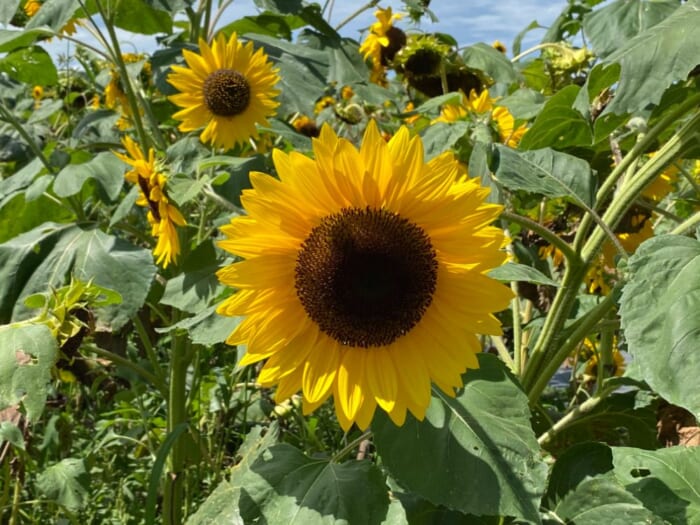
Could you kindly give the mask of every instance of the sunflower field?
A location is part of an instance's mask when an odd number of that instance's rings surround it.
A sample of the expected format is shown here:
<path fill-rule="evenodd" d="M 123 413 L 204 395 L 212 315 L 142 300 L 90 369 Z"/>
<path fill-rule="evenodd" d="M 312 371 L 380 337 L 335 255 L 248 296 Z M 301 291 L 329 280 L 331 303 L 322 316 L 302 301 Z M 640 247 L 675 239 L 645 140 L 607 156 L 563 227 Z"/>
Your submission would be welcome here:
<path fill-rule="evenodd" d="M 233 0 L 1 0 L 0 5 L 0 524 L 231 524 L 306 525 L 700 524 L 700 0 L 567 0 L 549 28 L 533 22 L 509 42 L 463 44 L 464 36 L 433 31 L 430 0 L 367 1 L 343 20 L 331 16 L 335 0 L 255 0 L 256 13 L 240 16 Z M 135 50 L 121 31 L 153 41 L 150 52 Z M 347 28 L 362 15 L 371 20 L 361 32 Z M 526 46 L 536 28 L 545 36 Z"/>

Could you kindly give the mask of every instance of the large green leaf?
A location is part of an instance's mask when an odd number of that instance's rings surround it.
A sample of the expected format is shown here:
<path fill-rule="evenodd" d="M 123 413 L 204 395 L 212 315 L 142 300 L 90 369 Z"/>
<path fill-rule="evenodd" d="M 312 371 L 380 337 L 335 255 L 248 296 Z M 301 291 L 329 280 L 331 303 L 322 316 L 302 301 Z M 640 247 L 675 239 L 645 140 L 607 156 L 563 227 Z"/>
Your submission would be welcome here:
<path fill-rule="evenodd" d="M 617 0 L 584 16 L 583 27 L 586 35 L 589 39 L 592 47 L 598 56 L 603 57 L 619 49 L 630 39 L 662 21 L 677 9 L 680 3 L 678 0 Z"/>
<path fill-rule="evenodd" d="M 592 206 L 595 193 L 595 181 L 590 167 L 586 161 L 570 155 L 547 148 L 538 150 L 524 151 L 517 151 L 499 144 L 495 146 L 498 153 L 495 159 L 496 163 L 494 171 L 497 179 L 506 187 L 512 190 L 522 190 L 551 197 L 567 197 L 584 208 Z"/>
<path fill-rule="evenodd" d="M 592 144 L 592 134 L 589 122 L 580 112 L 572 107 L 581 88 L 575 84 L 564 88 L 551 97 L 546 103 L 533 124 L 521 139 L 520 149 L 529 150 L 550 147 L 557 149 L 562 149 L 573 146 L 587 146 Z"/>
<path fill-rule="evenodd" d="M 184 329 L 192 342 L 196 344 L 211 345 L 224 342 L 227 338 L 243 319 L 239 316 L 233 317 L 223 316 L 216 313 L 216 309 L 218 305 L 212 305 L 202 310 L 195 315 L 184 319 L 173 325 L 166 328 L 158 329 L 159 332 L 164 333 L 174 329 Z"/>
<path fill-rule="evenodd" d="M 42 5 L 40 10 L 27 22 L 26 29 L 38 28 L 47 26 L 57 32 L 61 30 L 69 20 L 73 17 L 80 5 L 79 0 L 46 0 Z"/>
<path fill-rule="evenodd" d="M 410 490 L 432 502 L 470 514 L 511 516 L 539 522 L 539 502 L 544 489 L 546 471 L 531 424 L 527 398 L 503 364 L 494 356 L 482 353 L 479 357 L 480 369 L 467 371 L 463 377 L 465 385 L 453 399 L 436 388 L 424 420 L 419 421 L 409 414 L 403 427 L 396 427 L 384 412 L 378 411 L 372 424 L 376 445 L 383 462 L 394 478 Z"/>
<path fill-rule="evenodd" d="M 80 164 L 69 164 L 59 172 L 55 179 L 53 189 L 57 196 L 66 197 L 74 195 L 80 192 L 85 182 L 90 179 L 95 179 L 105 192 L 110 201 L 114 201 L 119 195 L 124 183 L 123 175 L 125 164 L 110 152 L 102 152 L 87 162 Z"/>
<path fill-rule="evenodd" d="M 50 29 L 44 28 L 35 28 L 37 29 L 15 30 L 0 29 L 0 53 L 10 52 L 16 49 L 32 45 L 38 38 L 50 36 L 54 33 Z"/>
<path fill-rule="evenodd" d="M 46 223 L 5 243 L 0 246 L 0 322 L 26 317 L 29 312 L 23 303 L 23 298 L 34 293 L 45 292 L 52 286 L 57 287 L 63 285 L 71 275 L 85 281 L 93 279 L 95 284 L 119 292 L 123 303 L 98 309 L 96 314 L 99 321 L 112 329 L 119 329 L 134 315 L 143 304 L 156 271 L 150 251 L 142 248 L 138 248 L 125 241 L 114 237 L 94 228 Z"/>
<path fill-rule="evenodd" d="M 620 114 L 640 111 L 650 104 L 658 103 L 666 89 L 675 82 L 686 79 L 688 75 L 697 64 L 700 53 L 700 33 L 697 29 L 700 24 L 700 0 L 691 0 L 681 6 L 669 16 L 649 29 L 632 38 L 605 59 L 603 63 L 619 63 L 621 67 L 620 81 L 614 98 L 605 111 Z"/>
<path fill-rule="evenodd" d="M 664 521 L 643 505 L 640 501 L 627 491 L 610 474 L 583 480 L 575 489 L 567 494 L 551 509 L 544 515 L 553 520 L 553 523 L 564 523 L 572 525 L 633 524 L 664 525 Z"/>
<path fill-rule="evenodd" d="M 6 25 L 11 21 L 14 16 L 16 11 L 19 6 L 20 0 L 5 0 L 0 3 L 0 24 Z"/>
<path fill-rule="evenodd" d="M 616 447 L 613 451 L 614 474 L 627 490 L 643 503 L 645 507 L 673 525 L 700 523 L 700 467 L 700 447 L 674 447 L 652 451 L 639 450 L 634 448 Z"/>
<path fill-rule="evenodd" d="M 492 46 L 482 43 L 478 43 L 467 47 L 462 51 L 462 56 L 466 65 L 470 67 L 484 72 L 495 81 L 502 83 L 509 84 L 513 82 L 517 79 L 517 75 L 511 61 L 506 58 L 504 54 L 497 50 Z"/>
<path fill-rule="evenodd" d="M 682 236 L 662 235 L 645 241 L 629 260 L 629 281 L 623 291 L 620 310 L 622 326 L 639 379 L 647 381 L 650 387 L 668 401 L 692 412 L 696 417 L 700 416 L 700 390 L 695 386 L 700 372 L 700 304 L 700 241 Z"/>
<path fill-rule="evenodd" d="M 17 81 L 34 85 L 52 85 L 57 83 L 58 79 L 57 70 L 49 54 L 42 48 L 38 46 L 34 46 L 16 50 L 11 52 L 4 57 L 0 59 L 0 72 L 4 72 L 9 76 Z"/>
<path fill-rule="evenodd" d="M 200 507 L 197 512 L 189 517 L 186 525 L 214 525 L 218 524 L 237 525 L 243 525 L 243 518 L 241 517 L 239 500 L 242 486 L 241 482 L 252 464 L 262 452 L 274 444 L 278 440 L 278 426 L 274 423 L 267 429 L 257 426 L 252 429 L 237 452 L 238 462 L 231 470 L 230 480 L 223 480 Z"/>
<path fill-rule="evenodd" d="M 57 344 L 48 327 L 42 324 L 32 325 L 18 325 L 0 325 L 0 410 L 12 406 L 23 405 L 28 421 L 32 422 L 38 419 L 43 411 L 46 401 L 48 384 L 51 378 L 51 370 L 58 356 Z"/>
<path fill-rule="evenodd" d="M 47 468 L 40 473 L 37 479 L 37 488 L 42 495 L 49 499 L 57 502 L 70 510 L 78 510 L 84 507 L 89 500 L 90 478 L 84 459 L 74 458 L 65 458 L 58 463 Z"/>
<path fill-rule="evenodd" d="M 112 0 L 107 4 L 107 11 L 112 18 L 115 26 L 134 33 L 144 34 L 149 35 L 159 33 L 166 33 L 170 34 L 172 31 L 172 18 L 169 12 L 152 7 L 153 2 L 149 2 L 142 0 L 120 0 L 116 1 Z M 92 14 L 99 12 L 96 6 L 96 0 L 88 0 L 85 4 L 88 12 Z"/>
<path fill-rule="evenodd" d="M 439 154 L 452 147 L 458 141 L 465 136 L 470 127 L 469 123 L 464 121 L 457 121 L 453 123 L 439 122 L 428 127 L 422 137 L 424 148 L 426 158 L 431 158 Z"/>
<path fill-rule="evenodd" d="M 288 525 L 327 524 L 349 524 L 380 525 L 387 514 L 389 505 L 388 489 L 380 469 L 368 460 L 337 463 L 324 459 L 313 459 L 306 456 L 299 450 L 288 444 L 277 444 L 265 450 L 251 466 L 241 481 L 241 514 L 246 522 L 283 523 Z"/>
<path fill-rule="evenodd" d="M 521 281 L 550 286 L 558 287 L 559 283 L 551 279 L 533 267 L 522 264 L 509 262 L 490 271 L 489 276 L 495 279 L 506 282 L 509 281 Z"/>

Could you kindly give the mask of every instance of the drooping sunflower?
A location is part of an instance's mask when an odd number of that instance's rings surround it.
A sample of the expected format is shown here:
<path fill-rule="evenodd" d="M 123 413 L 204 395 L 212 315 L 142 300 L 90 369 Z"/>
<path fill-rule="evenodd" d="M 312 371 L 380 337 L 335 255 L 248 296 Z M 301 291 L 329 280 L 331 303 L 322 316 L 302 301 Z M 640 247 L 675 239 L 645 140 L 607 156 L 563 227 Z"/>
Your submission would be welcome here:
<path fill-rule="evenodd" d="M 359 50 L 363 55 L 365 59 L 370 61 L 371 67 L 370 81 L 382 85 L 386 85 L 385 70 L 396 54 L 406 43 L 406 35 L 402 30 L 394 26 L 393 22 L 400 19 L 403 15 L 399 13 L 393 14 L 391 7 L 384 9 L 380 8 L 374 13 L 377 20 L 371 25 L 367 36 L 360 46 Z"/>
<path fill-rule="evenodd" d="M 151 227 L 151 234 L 157 241 L 153 253 L 156 258 L 156 263 L 161 265 L 165 268 L 176 259 L 180 252 L 180 244 L 176 226 L 185 226 L 186 222 L 178 208 L 170 202 L 166 190 L 167 178 L 156 162 L 154 149 L 150 147 L 147 158 L 144 154 L 140 146 L 127 135 L 121 140 L 128 155 L 115 152 L 116 156 L 133 168 L 125 174 L 126 180 L 138 186 L 141 194 L 135 204 L 148 208 L 147 218 Z"/>
<path fill-rule="evenodd" d="M 180 131 L 191 131 L 204 127 L 199 139 L 225 149 L 258 136 L 255 124 L 268 125 L 267 118 L 273 116 L 279 103 L 274 99 L 280 92 L 274 88 L 279 79 L 277 72 L 262 49 L 254 50 L 252 42 L 242 45 L 234 32 L 227 42 L 223 34 L 218 35 L 211 47 L 203 40 L 199 41 L 200 55 L 184 49 L 183 55 L 188 67 L 172 66 L 173 73 L 169 74 L 167 81 L 181 92 L 168 98 L 183 109 L 174 114 L 174 118 L 182 121 L 179 126 Z"/>
<path fill-rule="evenodd" d="M 489 225 L 500 214 L 501 206 L 483 203 L 488 191 L 472 179 L 450 151 L 424 162 L 422 139 L 411 136 L 405 125 L 386 143 L 372 120 L 358 149 L 325 125 L 313 143 L 314 160 L 297 152 L 272 151 L 279 180 L 259 172 L 251 173 L 252 190 L 246 190 L 241 198 L 249 216 L 237 217 L 221 229 L 227 238 L 219 243 L 223 249 L 246 259 L 219 270 L 219 281 L 238 290 L 217 308 L 221 315 L 247 317 L 226 340 L 231 345 L 248 345 L 242 366 L 268 359 L 257 379 L 265 387 L 277 385 L 276 397 L 279 402 L 301 390 L 307 415 L 332 395 L 340 425 L 346 430 L 354 423 L 365 429 L 379 405 L 398 426 L 404 422 L 407 410 L 421 420 L 429 403 L 432 382 L 451 396 L 462 385 L 461 372 L 478 366 L 476 355 L 482 349 L 476 334 L 501 334 L 501 324 L 492 314 L 506 307 L 512 296 L 509 289 L 484 274 L 504 261 L 502 230 Z"/>

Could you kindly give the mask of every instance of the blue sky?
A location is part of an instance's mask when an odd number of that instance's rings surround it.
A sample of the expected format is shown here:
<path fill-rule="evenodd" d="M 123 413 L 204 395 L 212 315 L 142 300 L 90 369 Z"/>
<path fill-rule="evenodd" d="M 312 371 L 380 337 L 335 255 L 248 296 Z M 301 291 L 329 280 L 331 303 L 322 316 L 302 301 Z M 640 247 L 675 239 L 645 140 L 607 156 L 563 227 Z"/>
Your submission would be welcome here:
<path fill-rule="evenodd" d="M 432 0 L 430 7 L 440 21 L 432 24 L 428 19 L 420 24 L 419 29 L 430 32 L 438 31 L 450 34 L 463 46 L 479 42 L 491 43 L 498 38 L 510 50 L 514 36 L 535 20 L 542 26 L 548 26 L 567 4 L 567 0 Z M 119 32 L 123 52 L 154 52 L 156 45 L 153 37 Z M 219 27 L 239 17 L 256 14 L 257 10 L 252 0 L 234 0 L 219 23 Z M 335 0 L 330 22 L 334 27 L 366 2 L 361 1 Z M 374 19 L 374 8 L 364 13 L 342 29 L 341 34 L 359 39 L 362 37 L 360 31 L 368 27 Z M 55 41 L 46 47 L 53 54 L 65 54 L 68 50 L 66 41 Z M 544 30 L 535 30 L 530 32 L 524 41 L 524 47 L 537 43 L 543 34 Z M 403 6 L 402 2 L 394 0 L 380 1 L 380 6 L 385 8 L 390 6 L 396 11 L 400 11 Z M 94 42 L 83 28 L 76 36 L 82 40 Z M 404 29 L 412 28 L 409 19 L 403 19 L 397 24 Z"/>

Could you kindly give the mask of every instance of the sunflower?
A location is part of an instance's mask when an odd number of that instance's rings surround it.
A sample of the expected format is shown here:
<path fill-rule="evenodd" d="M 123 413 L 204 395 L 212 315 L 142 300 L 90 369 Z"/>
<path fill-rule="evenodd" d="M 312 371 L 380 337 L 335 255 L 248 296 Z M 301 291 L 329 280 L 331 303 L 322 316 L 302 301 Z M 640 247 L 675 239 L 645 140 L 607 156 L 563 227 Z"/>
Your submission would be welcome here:
<path fill-rule="evenodd" d="M 280 181 L 263 173 L 251 172 L 252 190 L 246 190 L 241 199 L 249 214 L 221 228 L 227 238 L 219 243 L 223 249 L 246 259 L 219 270 L 219 281 L 239 290 L 217 308 L 221 315 L 247 317 L 226 340 L 229 345 L 248 345 L 241 366 L 268 359 L 257 380 L 265 388 L 277 384 L 276 400 L 281 401 L 301 390 L 305 415 L 332 396 L 340 425 L 347 430 L 355 422 L 362 430 L 368 426 L 378 404 L 398 426 L 404 422 L 407 410 L 421 420 L 430 401 L 431 381 L 449 395 L 462 385 L 461 372 L 478 366 L 476 355 L 482 349 L 476 334 L 501 334 L 501 324 L 492 314 L 506 307 L 512 297 L 509 289 L 484 274 L 505 260 L 503 231 L 488 225 L 500 214 L 501 206 L 483 203 L 489 191 L 470 178 L 450 151 L 424 162 L 423 142 L 404 126 L 386 143 L 374 122 L 370 121 L 359 149 L 337 136 L 330 126 L 323 125 L 319 138 L 313 140 L 314 160 L 296 152 L 273 151 L 273 159 Z"/>
<path fill-rule="evenodd" d="M 392 14 L 392 8 L 378 9 L 374 14 L 378 21 L 371 25 L 367 36 L 360 46 L 359 50 L 363 55 L 365 59 L 370 61 L 371 65 L 370 81 L 382 85 L 386 85 L 385 68 L 393 59 L 396 54 L 406 43 L 406 34 L 400 29 L 393 26 L 393 22 L 403 17 L 402 13 Z"/>
<path fill-rule="evenodd" d="M 175 226 L 185 226 L 186 222 L 179 210 L 170 202 L 165 189 L 167 179 L 165 175 L 156 165 L 154 149 L 150 147 L 147 159 L 139 145 L 128 136 L 121 140 L 128 155 L 114 152 L 116 156 L 133 168 L 125 174 L 126 180 L 139 186 L 140 196 L 136 203 L 149 209 L 147 218 L 152 228 L 151 234 L 158 240 L 153 251 L 157 264 L 162 264 L 165 269 L 180 253 L 179 237 Z"/>
<path fill-rule="evenodd" d="M 41 1 L 35 0 L 28 0 L 25 4 L 23 9 L 28 17 L 33 17 L 40 9 L 42 5 Z"/>
<path fill-rule="evenodd" d="M 32 90 L 32 97 L 33 97 L 35 101 L 39 101 L 43 98 L 44 94 L 44 90 L 42 86 L 40 85 L 35 85 Z"/>
<path fill-rule="evenodd" d="M 181 92 L 168 98 L 183 109 L 174 114 L 174 118 L 182 121 L 179 126 L 180 131 L 192 131 L 204 126 L 200 139 L 204 142 L 211 142 L 214 146 L 230 149 L 234 144 L 246 142 L 251 136 L 258 137 L 256 124 L 268 125 L 267 118 L 273 116 L 279 103 L 274 99 L 280 92 L 274 88 L 280 77 L 262 49 L 254 50 L 252 42 L 245 44 L 239 42 L 235 32 L 227 42 L 221 32 L 210 47 L 203 39 L 199 43 L 201 55 L 184 49 L 184 59 L 189 67 L 173 66 L 167 81 Z"/>

